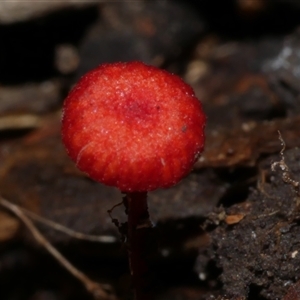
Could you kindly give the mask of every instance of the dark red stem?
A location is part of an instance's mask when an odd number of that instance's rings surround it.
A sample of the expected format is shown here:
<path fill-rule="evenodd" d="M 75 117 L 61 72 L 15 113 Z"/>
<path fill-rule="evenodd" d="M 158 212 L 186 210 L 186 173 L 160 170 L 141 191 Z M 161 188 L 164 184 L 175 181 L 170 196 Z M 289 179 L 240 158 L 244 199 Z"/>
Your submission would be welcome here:
<path fill-rule="evenodd" d="M 147 192 L 136 192 L 132 193 L 127 193 L 123 200 L 128 216 L 128 244 L 129 260 L 135 295 L 135 300 L 150 300 L 148 270 L 149 272 L 146 255 L 147 251 L 147 243 L 149 235 L 149 230 L 152 226 L 149 216 L 147 201 Z"/>

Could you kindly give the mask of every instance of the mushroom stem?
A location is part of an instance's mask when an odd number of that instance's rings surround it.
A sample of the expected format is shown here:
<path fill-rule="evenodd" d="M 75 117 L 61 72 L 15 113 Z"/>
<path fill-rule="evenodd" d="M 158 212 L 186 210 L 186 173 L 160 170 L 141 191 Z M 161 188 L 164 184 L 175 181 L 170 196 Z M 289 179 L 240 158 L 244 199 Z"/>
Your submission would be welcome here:
<path fill-rule="evenodd" d="M 147 201 L 147 192 L 133 192 L 131 193 L 127 193 L 123 200 L 123 202 L 126 208 L 126 212 L 128 216 L 128 244 L 129 260 L 135 295 L 135 300 L 150 300 L 149 289 L 148 266 L 146 257 L 149 234 L 149 230 L 152 226 L 149 216 Z"/>

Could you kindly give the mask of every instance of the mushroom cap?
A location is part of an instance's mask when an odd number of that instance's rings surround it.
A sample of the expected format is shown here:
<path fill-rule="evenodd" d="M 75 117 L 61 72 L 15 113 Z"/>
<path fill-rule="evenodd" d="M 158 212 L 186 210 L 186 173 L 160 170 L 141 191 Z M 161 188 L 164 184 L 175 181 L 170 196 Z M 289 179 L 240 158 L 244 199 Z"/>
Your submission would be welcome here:
<path fill-rule="evenodd" d="M 115 186 L 124 192 L 145 191 L 169 187 L 177 183 L 190 172 L 204 145 L 204 130 L 206 118 L 201 105 L 190 86 L 185 83 L 177 76 L 155 67 L 146 65 L 140 62 L 131 62 L 125 63 L 119 63 L 104 64 L 89 72 L 81 78 L 66 98 L 63 108 L 62 127 L 62 139 L 68 154 L 80 170 L 88 174 L 92 179 L 110 186 Z"/>

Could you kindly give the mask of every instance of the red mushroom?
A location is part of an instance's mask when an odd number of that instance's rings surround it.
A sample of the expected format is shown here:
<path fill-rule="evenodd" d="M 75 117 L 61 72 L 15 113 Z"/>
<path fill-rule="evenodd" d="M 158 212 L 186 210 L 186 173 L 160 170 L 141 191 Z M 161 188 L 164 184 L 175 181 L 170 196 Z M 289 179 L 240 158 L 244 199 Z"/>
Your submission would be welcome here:
<path fill-rule="evenodd" d="M 64 102 L 62 124 L 62 136 L 63 142 L 71 159 L 75 161 L 78 168 L 89 175 L 93 179 L 104 184 L 116 187 L 127 194 L 123 203 L 127 206 L 128 218 L 128 237 L 130 241 L 130 256 L 133 278 L 136 285 L 142 285 L 141 278 L 146 268 L 142 258 L 137 258 L 141 252 L 143 236 L 137 229 L 138 225 L 148 218 L 147 199 L 147 191 L 173 186 L 189 173 L 204 147 L 204 130 L 206 118 L 203 112 L 201 104 L 190 87 L 177 76 L 155 67 L 146 65 L 140 62 L 104 64 L 86 74 L 81 79 L 70 93 Z M 141 291 L 136 286 L 136 299 L 146 300 L 145 292 Z"/>

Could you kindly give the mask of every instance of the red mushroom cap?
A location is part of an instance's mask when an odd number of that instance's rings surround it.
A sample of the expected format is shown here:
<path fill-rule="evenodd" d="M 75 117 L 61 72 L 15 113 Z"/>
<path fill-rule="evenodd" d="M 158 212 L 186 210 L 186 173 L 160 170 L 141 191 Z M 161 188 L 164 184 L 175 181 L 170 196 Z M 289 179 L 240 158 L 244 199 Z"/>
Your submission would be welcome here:
<path fill-rule="evenodd" d="M 174 185 L 189 173 L 204 146 L 204 129 L 206 118 L 203 112 L 201 104 L 194 94 L 193 90 L 177 76 L 155 67 L 146 65 L 140 62 L 103 64 L 83 76 L 70 93 L 64 102 L 62 124 L 62 136 L 63 142 L 71 159 L 75 161 L 79 169 L 85 172 L 93 179 L 104 184 L 117 187 L 123 192 L 140 191 L 150 191 L 161 187 L 165 188 Z"/>

